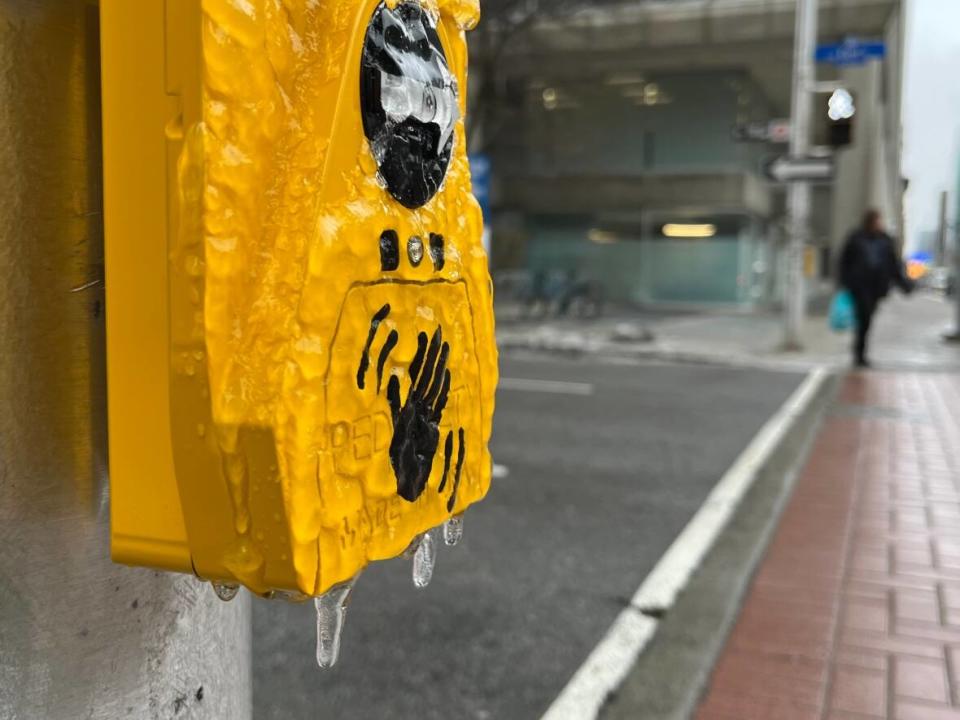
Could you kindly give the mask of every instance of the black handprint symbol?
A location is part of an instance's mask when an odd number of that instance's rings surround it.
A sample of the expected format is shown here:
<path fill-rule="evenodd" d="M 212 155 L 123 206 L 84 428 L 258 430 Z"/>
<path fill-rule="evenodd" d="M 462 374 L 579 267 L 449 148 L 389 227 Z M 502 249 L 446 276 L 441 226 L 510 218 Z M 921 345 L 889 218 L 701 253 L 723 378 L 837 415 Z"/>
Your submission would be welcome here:
<path fill-rule="evenodd" d="M 447 511 L 452 511 L 456 501 L 457 492 L 459 488 L 464 458 L 465 448 L 463 427 L 458 430 L 459 448 L 452 490 L 447 503 Z M 442 493 L 446 485 L 452 453 L 453 445 L 453 434 L 451 430 L 447 435 L 445 445 L 444 467 L 441 481 L 438 488 L 438 493 Z"/>
<path fill-rule="evenodd" d="M 380 324 L 389 315 L 391 308 L 389 304 L 384 304 L 373 316 L 364 348 L 362 352 L 357 374 L 357 384 L 359 389 L 364 389 L 366 372 L 369 368 L 370 356 L 370 350 Z M 378 359 L 377 392 L 380 393 L 383 369 L 388 356 L 398 340 L 397 331 L 392 329 Z"/>
<path fill-rule="evenodd" d="M 439 442 L 439 422 L 448 397 L 451 379 L 450 372 L 446 367 L 450 346 L 442 340 L 442 331 L 438 326 L 428 346 L 427 334 L 422 332 L 418 336 L 418 348 L 409 368 L 410 384 L 406 400 L 401 404 L 399 377 L 391 375 L 386 391 L 391 410 L 394 431 L 389 450 L 390 459 L 397 480 L 398 494 L 409 501 L 415 500 L 424 491 Z"/>
<path fill-rule="evenodd" d="M 405 400 L 401 400 L 400 378 L 392 373 L 389 378 L 385 394 L 391 410 L 393 433 L 389 449 L 389 456 L 397 483 L 397 493 L 412 503 L 422 494 L 427 484 L 440 440 L 440 421 L 448 400 L 452 376 L 447 366 L 450 348 L 442 337 L 442 329 L 438 326 L 429 340 L 425 332 L 418 333 L 418 349 L 408 368 L 410 383 Z M 362 352 L 357 374 L 357 388 L 364 390 L 366 375 L 370 367 L 370 352 L 380 324 L 388 317 L 391 308 L 387 303 L 373 315 L 367 341 Z M 460 428 L 457 434 L 459 445 L 450 496 L 447 503 L 448 511 L 453 509 L 460 482 L 465 453 L 464 430 Z M 379 395 L 385 366 L 390 353 L 399 341 L 397 330 L 390 330 L 377 359 L 377 391 Z M 454 434 L 451 430 L 446 437 L 442 478 L 437 490 L 442 493 L 446 487 L 453 453 Z"/>

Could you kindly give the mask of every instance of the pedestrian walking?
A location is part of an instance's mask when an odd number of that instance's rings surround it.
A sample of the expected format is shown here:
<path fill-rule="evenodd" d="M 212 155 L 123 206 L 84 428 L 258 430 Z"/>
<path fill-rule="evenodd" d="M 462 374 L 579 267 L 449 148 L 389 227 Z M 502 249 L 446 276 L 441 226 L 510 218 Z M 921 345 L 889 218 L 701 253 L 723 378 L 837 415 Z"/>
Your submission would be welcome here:
<path fill-rule="evenodd" d="M 891 285 L 895 284 L 905 293 L 909 294 L 914 288 L 913 282 L 906 276 L 902 261 L 897 253 L 893 239 L 884 231 L 880 212 L 872 208 L 865 213 L 861 227 L 853 231 L 846 240 L 840 260 L 839 284 L 853 296 L 856 313 L 855 339 L 853 348 L 854 362 L 857 367 L 866 367 L 870 365 L 867 355 L 868 337 L 873 317 L 881 300 L 888 295 Z"/>

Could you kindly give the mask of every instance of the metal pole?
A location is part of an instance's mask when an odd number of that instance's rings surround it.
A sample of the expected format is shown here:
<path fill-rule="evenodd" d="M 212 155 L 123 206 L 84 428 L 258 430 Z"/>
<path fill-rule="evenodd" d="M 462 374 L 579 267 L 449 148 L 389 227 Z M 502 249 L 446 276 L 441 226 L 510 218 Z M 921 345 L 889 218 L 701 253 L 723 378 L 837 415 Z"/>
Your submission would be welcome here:
<path fill-rule="evenodd" d="M 953 340 L 960 340 L 960 234 L 955 234 L 953 248 L 954 270 L 952 281 L 952 287 L 954 295 L 955 307 L 955 318 L 953 336 Z"/>
<path fill-rule="evenodd" d="M 810 183 L 794 181 L 788 186 L 788 239 L 784 311 L 784 348 L 790 350 L 802 349 L 802 330 L 806 307 L 804 280 L 804 250 L 808 242 L 811 193 Z M 790 156 L 796 158 L 808 156 L 810 143 L 811 91 L 814 81 L 814 55 L 817 33 L 817 0 L 797 0 L 791 117 Z"/>
<path fill-rule="evenodd" d="M 109 558 L 109 494 L 106 460 L 106 425 L 98 21 L 97 6 L 87 0 L 0 0 L 0 165 L 5 169 L 0 184 L 0 411 L 0 719 L 249 718 L 251 714 L 250 655 L 250 604 L 247 596 L 225 605 L 193 578 L 114 565 Z"/>
<path fill-rule="evenodd" d="M 947 191 L 942 191 L 940 198 L 937 244 L 935 250 L 935 265 L 942 266 L 946 264 L 947 253 L 946 251 L 948 227 L 947 212 L 948 195 Z"/>
<path fill-rule="evenodd" d="M 953 234 L 952 254 L 953 266 L 953 273 L 948 287 L 952 287 L 955 310 L 954 324 L 953 328 L 944 335 L 944 339 L 950 342 L 960 342 L 960 232 L 956 231 Z"/>

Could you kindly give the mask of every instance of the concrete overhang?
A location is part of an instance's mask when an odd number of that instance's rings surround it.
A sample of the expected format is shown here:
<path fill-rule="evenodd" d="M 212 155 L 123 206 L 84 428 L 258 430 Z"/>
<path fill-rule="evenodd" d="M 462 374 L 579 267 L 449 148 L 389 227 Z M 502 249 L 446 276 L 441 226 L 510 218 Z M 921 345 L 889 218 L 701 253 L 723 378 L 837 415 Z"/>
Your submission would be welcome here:
<path fill-rule="evenodd" d="M 741 211 L 767 217 L 771 211 L 771 194 L 768 184 L 753 174 L 741 172 L 709 172 L 704 173 L 657 173 L 632 177 L 584 175 L 566 176 L 506 176 L 501 179 L 500 195 L 509 198 L 511 207 L 530 213 L 557 214 L 644 211 L 675 211 L 690 207 L 696 198 L 709 198 L 711 211 Z"/>
<path fill-rule="evenodd" d="M 790 79 L 796 0 L 686 0 L 633 2 L 588 6 L 562 19 L 543 18 L 525 32 L 522 41 L 511 42 L 505 54 L 505 74 L 579 81 L 633 72 L 678 72 L 738 69 L 747 71 L 757 80 L 776 110 L 785 114 L 789 108 Z M 882 36 L 892 15 L 899 11 L 900 0 L 820 0 L 819 31 L 820 39 L 837 39 L 847 35 Z"/>

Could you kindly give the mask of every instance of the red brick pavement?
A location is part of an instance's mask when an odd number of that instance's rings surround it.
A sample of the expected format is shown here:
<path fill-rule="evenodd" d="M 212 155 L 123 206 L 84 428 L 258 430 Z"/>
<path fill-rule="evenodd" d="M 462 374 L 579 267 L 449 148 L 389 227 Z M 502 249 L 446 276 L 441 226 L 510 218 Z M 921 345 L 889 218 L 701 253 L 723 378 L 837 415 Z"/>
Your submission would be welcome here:
<path fill-rule="evenodd" d="M 889 373 L 858 373 L 844 379 L 837 405 L 826 419 L 718 663 L 696 716 L 697 720 L 960 720 L 960 375 Z"/>

